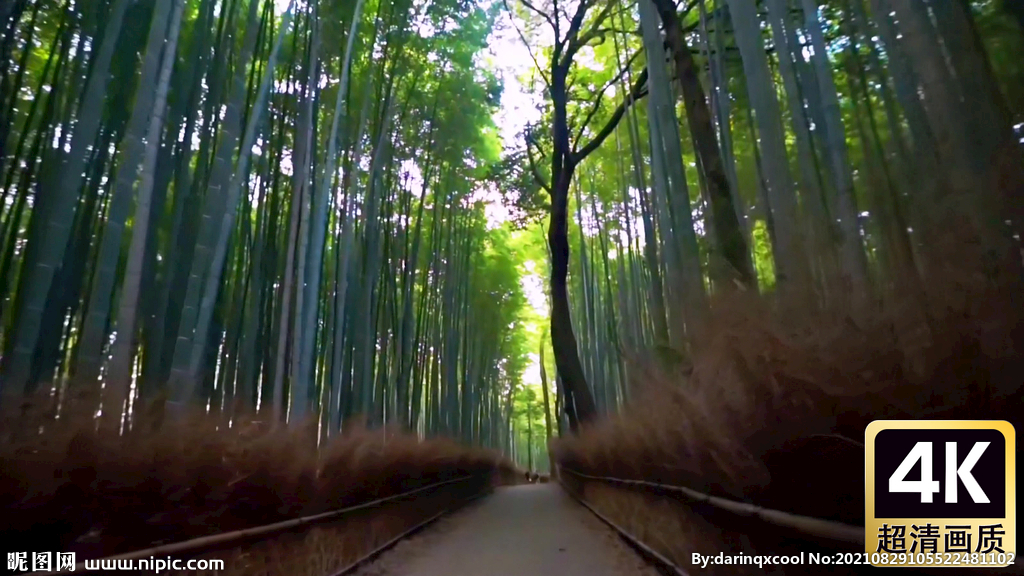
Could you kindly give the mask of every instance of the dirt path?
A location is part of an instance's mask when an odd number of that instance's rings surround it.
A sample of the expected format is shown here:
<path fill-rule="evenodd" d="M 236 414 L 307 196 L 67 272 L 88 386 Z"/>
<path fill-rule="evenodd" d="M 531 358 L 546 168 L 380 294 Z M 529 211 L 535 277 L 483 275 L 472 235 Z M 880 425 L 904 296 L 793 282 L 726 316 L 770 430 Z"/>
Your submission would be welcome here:
<path fill-rule="evenodd" d="M 429 528 L 421 535 L 405 541 L 359 572 L 359 576 L 655 576 L 657 572 L 648 566 L 608 528 L 570 498 L 556 484 L 537 484 L 500 488 L 493 494 Z"/>

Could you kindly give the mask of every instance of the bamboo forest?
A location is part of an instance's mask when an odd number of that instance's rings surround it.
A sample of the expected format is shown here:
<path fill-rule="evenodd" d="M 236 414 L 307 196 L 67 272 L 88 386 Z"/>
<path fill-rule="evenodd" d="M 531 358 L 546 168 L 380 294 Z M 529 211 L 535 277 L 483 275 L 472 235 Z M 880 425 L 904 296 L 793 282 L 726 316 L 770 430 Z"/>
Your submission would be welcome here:
<path fill-rule="evenodd" d="M 862 464 L 864 447 L 822 448 L 811 437 L 860 438 L 871 419 L 935 415 L 1017 421 L 1022 390 L 1010 373 L 1024 362 L 1020 301 L 1024 264 L 1024 3 L 1019 0 L 0 0 L 0 508 L 23 524 L 0 533 L 23 550 L 75 550 L 88 559 L 315 514 L 466 475 L 501 484 L 529 483 L 533 471 L 624 523 L 679 566 L 693 550 L 737 549 L 736 539 L 692 541 L 621 510 L 654 510 L 649 496 L 595 478 L 661 482 L 790 511 L 800 509 L 779 463 L 797 438 L 803 455 L 846 454 Z M 425 518 L 392 503 L 376 544 L 349 544 L 364 518 L 329 528 L 346 550 L 324 560 L 324 569 L 243 566 L 240 551 L 226 573 L 327 574 Z M 422 509 L 438 512 L 458 498 L 491 490 L 488 481 L 427 492 Z M 865 507 L 824 498 L 815 517 L 860 526 Z M 306 539 L 286 534 L 272 543 L 309 558 Z M 848 491 L 861 501 L 863 471 L 837 467 L 853 479 Z M 109 511 L 137 506 L 137 519 Z"/>

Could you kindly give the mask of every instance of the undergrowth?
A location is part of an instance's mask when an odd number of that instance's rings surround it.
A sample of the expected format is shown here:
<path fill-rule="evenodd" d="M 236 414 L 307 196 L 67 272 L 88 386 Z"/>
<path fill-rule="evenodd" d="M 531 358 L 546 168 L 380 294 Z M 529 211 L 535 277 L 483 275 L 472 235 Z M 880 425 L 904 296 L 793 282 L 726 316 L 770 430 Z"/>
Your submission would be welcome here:
<path fill-rule="evenodd" d="M 0 518 L 0 536 L 10 550 L 73 551 L 86 558 L 105 556 L 347 507 L 469 474 L 498 482 L 519 476 L 513 465 L 492 451 L 465 447 L 444 439 L 425 440 L 389 429 L 370 430 L 357 425 L 317 446 L 314 426 L 282 426 L 271 429 L 251 419 L 237 418 L 230 428 L 222 419 L 201 413 L 182 420 L 164 422 L 159 428 L 139 424 L 124 436 L 98 431 L 90 408 L 52 420 L 42 408 L 17 417 L 0 419 Z M 466 489 L 479 491 L 479 482 Z"/>
<path fill-rule="evenodd" d="M 552 448 L 561 467 L 592 475 L 642 480 L 685 486 L 708 493 L 791 512 L 855 524 L 863 523 L 863 438 L 865 426 L 874 419 L 1006 419 L 1020 428 L 1024 355 L 1024 326 L 1019 283 L 991 284 L 968 281 L 937 283 L 852 315 L 840 310 L 799 314 L 790 309 L 783 314 L 757 295 L 735 293 L 718 298 L 693 353 L 692 372 L 667 369 L 653 362 L 629 364 L 633 399 L 620 414 L 590 425 L 579 434 L 558 440 Z"/>

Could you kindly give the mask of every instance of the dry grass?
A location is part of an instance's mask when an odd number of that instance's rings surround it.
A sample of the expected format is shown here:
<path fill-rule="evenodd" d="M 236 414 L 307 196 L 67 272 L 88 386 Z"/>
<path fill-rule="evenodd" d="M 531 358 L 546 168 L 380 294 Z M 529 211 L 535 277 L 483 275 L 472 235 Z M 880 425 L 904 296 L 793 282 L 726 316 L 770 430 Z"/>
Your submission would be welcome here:
<path fill-rule="evenodd" d="M 65 414 L 57 423 L 42 417 L 45 409 L 0 421 L 0 515 L 5 519 L 0 534 L 11 550 L 71 550 L 86 558 L 107 556 L 159 544 L 260 525 L 348 506 L 464 475 L 477 475 L 497 482 L 517 474 L 512 465 L 491 451 L 467 448 L 446 440 L 422 440 L 390 430 L 369 430 L 357 427 L 331 439 L 318 451 L 312 426 L 284 427 L 272 431 L 251 419 L 239 419 L 231 429 L 215 418 L 201 415 L 179 422 L 166 422 L 157 432 L 142 424 L 124 437 L 95 431 L 92 417 Z M 39 434 L 41 420 L 49 423 Z"/>
<path fill-rule="evenodd" d="M 864 523 L 863 436 L 865 425 L 874 419 L 1006 419 L 1020 429 L 1024 364 L 1024 314 L 1019 283 L 992 285 L 945 269 L 946 279 L 857 315 L 857 320 L 835 310 L 816 314 L 779 313 L 764 300 L 738 293 L 717 300 L 690 366 L 670 370 L 651 362 L 632 362 L 630 370 L 635 393 L 633 403 L 620 415 L 591 425 L 578 436 L 561 439 L 552 448 L 561 466 L 592 475 L 644 480 L 687 487 L 764 506 L 857 525 Z M 691 553 L 788 554 L 828 548 L 789 531 L 667 495 L 656 495 L 562 475 L 563 480 L 603 513 L 683 568 L 692 569 Z M 785 566 L 764 571 L 791 575 L 822 573 L 820 567 Z M 743 566 L 708 567 L 713 573 L 743 574 Z"/>
<path fill-rule="evenodd" d="M 678 485 L 775 508 L 856 524 L 863 521 L 863 433 L 866 423 L 879 418 L 963 418 L 1008 419 L 1019 428 L 1024 368 L 1024 325 L 1018 284 L 995 287 L 970 280 L 932 285 L 928 291 L 861 313 L 856 322 L 844 314 L 780 315 L 762 300 L 740 294 L 718 299 L 688 378 L 645 363 L 631 366 L 637 400 L 619 416 L 594 424 L 577 436 L 560 440 L 554 448 L 560 465 L 589 474 L 647 480 Z"/>

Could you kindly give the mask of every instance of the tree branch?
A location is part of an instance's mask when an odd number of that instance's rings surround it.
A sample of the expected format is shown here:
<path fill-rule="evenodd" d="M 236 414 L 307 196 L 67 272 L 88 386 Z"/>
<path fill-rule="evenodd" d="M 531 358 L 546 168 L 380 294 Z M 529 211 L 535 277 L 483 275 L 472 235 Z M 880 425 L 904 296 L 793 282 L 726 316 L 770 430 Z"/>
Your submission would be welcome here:
<path fill-rule="evenodd" d="M 577 164 L 599 147 L 615 128 L 631 104 L 646 95 L 644 88 L 647 82 L 648 72 L 646 66 L 636 79 L 629 93 L 617 107 L 608 121 L 592 140 L 576 152 L 570 154 L 570 162 Z"/>
<path fill-rule="evenodd" d="M 607 20 L 613 6 L 613 2 L 607 1 L 606 5 L 598 15 L 589 29 L 577 38 L 575 49 L 577 50 L 582 47 L 587 45 L 600 34 L 600 26 Z M 570 46 L 570 53 L 574 53 L 572 46 Z"/>
<path fill-rule="evenodd" d="M 617 3 L 610 0 L 606 0 L 604 5 L 588 30 L 581 35 L 579 33 L 585 13 L 593 0 L 580 0 L 580 4 L 573 18 L 571 27 L 566 39 L 567 45 L 563 58 L 567 63 L 570 62 L 578 50 L 589 43 L 597 34 L 600 27 L 608 17 L 612 9 Z"/>
<path fill-rule="evenodd" d="M 630 36 L 641 36 L 642 34 L 639 29 L 640 28 L 629 30 L 612 27 L 604 27 L 597 30 L 597 34 L 608 34 L 606 33 L 620 34 Z"/>
<path fill-rule="evenodd" d="M 548 14 L 542 11 L 527 0 L 520 0 L 523 5 L 540 16 L 553 28 L 555 27 L 555 23 Z"/>
<path fill-rule="evenodd" d="M 586 13 L 594 0 L 579 0 L 579 3 L 570 23 L 564 42 L 565 49 L 564 54 L 560 51 L 555 54 L 555 62 L 557 66 L 561 66 L 568 69 L 576 52 L 579 48 L 577 41 L 577 37 L 581 28 Z M 610 5 L 610 0 L 606 0 Z"/>
<path fill-rule="evenodd" d="M 560 10 L 558 0 L 552 0 L 553 4 L 553 16 L 554 22 L 552 23 L 552 27 L 554 34 L 554 38 L 556 49 L 556 55 L 558 50 L 560 50 L 560 21 L 559 12 Z"/>
<path fill-rule="evenodd" d="M 546 183 L 538 168 L 532 153 L 533 146 L 530 144 L 533 142 L 535 146 L 539 149 L 543 156 L 543 151 L 531 136 L 527 133 L 526 142 L 526 151 L 531 172 L 538 185 L 550 194 L 551 192 L 551 188 L 550 184 Z"/>
<path fill-rule="evenodd" d="M 502 0 L 505 8 L 508 13 L 510 21 L 527 50 L 546 88 L 550 88 L 550 83 L 544 74 L 544 70 L 539 64 L 533 52 L 529 43 L 515 21 L 514 15 L 509 6 L 507 0 Z M 549 17 L 535 8 L 526 0 L 520 0 L 523 4 L 542 15 L 553 26 Z"/>
<path fill-rule="evenodd" d="M 578 130 L 574 142 L 578 142 L 582 137 L 583 132 L 599 109 L 604 94 L 611 86 L 621 81 L 641 52 L 638 50 L 629 58 L 627 62 L 614 78 L 610 80 L 598 91 L 597 96 L 593 98 L 594 102 L 584 120 Z"/>

